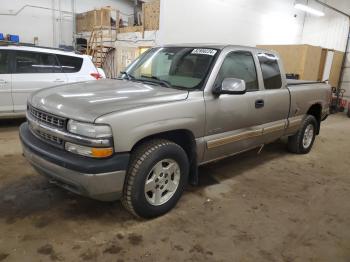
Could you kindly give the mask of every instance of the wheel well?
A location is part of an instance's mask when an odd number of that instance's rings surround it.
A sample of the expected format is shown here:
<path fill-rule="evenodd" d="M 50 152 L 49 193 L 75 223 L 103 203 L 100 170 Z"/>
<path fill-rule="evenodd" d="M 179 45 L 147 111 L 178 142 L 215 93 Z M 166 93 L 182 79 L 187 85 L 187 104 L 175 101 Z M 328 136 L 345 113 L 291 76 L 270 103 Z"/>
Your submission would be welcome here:
<path fill-rule="evenodd" d="M 320 130 L 321 116 L 322 110 L 322 106 L 319 104 L 315 104 L 311 106 L 307 112 L 308 115 L 311 115 L 315 117 L 317 121 L 318 125 L 317 128 L 317 132 L 315 133 L 319 134 Z"/>
<path fill-rule="evenodd" d="M 196 143 L 195 138 L 192 132 L 188 130 L 182 129 L 177 130 L 168 131 L 151 135 L 140 140 L 133 146 L 132 151 L 141 144 L 147 141 L 157 138 L 161 138 L 169 140 L 177 144 L 183 148 L 187 155 L 190 163 L 190 171 L 189 178 L 191 184 L 198 184 L 197 160 Z"/>

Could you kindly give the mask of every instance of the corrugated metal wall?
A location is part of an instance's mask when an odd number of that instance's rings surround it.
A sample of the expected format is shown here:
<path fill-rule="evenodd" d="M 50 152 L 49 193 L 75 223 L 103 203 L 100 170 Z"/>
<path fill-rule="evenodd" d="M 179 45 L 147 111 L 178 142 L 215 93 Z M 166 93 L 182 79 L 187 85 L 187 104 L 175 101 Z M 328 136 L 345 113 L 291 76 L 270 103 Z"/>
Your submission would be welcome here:
<path fill-rule="evenodd" d="M 345 16 L 339 13 L 327 8 L 314 3 L 310 2 L 310 6 L 314 6 L 316 9 L 321 10 L 325 13 L 326 16 L 320 17 L 309 15 L 306 16 L 304 26 L 302 37 L 302 43 L 325 47 L 326 48 L 338 50 L 344 52 L 346 45 L 346 43 L 349 25 L 349 19 Z"/>

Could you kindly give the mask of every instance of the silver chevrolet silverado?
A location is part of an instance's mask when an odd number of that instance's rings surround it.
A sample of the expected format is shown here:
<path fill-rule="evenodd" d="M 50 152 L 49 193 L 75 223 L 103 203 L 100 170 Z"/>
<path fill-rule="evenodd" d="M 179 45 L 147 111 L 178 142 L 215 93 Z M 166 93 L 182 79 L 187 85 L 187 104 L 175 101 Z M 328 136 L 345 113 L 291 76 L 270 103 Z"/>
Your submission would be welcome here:
<path fill-rule="evenodd" d="M 331 91 L 330 86 L 324 83 L 293 81 L 287 80 L 278 54 L 265 50 L 240 46 L 222 45 L 170 45 L 150 49 L 133 62 L 118 79 L 84 82 L 44 89 L 33 94 L 28 100 L 27 113 L 27 122 L 20 126 L 20 136 L 25 156 L 39 173 L 47 176 L 50 181 L 70 191 L 96 199 L 107 201 L 120 199 L 127 210 L 139 217 L 149 218 L 162 215 L 175 206 L 188 183 L 196 184 L 198 180 L 197 166 L 248 150 L 261 147 L 282 137 L 288 137 L 288 150 L 294 153 L 304 154 L 309 152 L 316 136 L 320 131 L 320 122 L 328 116 Z"/>

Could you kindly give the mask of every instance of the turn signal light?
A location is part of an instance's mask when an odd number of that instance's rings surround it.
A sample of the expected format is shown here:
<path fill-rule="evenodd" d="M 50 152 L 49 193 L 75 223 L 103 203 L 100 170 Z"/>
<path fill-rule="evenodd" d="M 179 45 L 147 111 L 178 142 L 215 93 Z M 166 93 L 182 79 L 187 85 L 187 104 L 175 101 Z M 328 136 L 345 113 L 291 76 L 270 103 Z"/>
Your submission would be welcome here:
<path fill-rule="evenodd" d="M 77 154 L 94 158 L 105 158 L 111 156 L 113 153 L 113 149 L 112 147 L 106 148 L 97 148 L 84 146 L 75 144 L 68 142 L 66 142 L 65 145 L 65 149 L 70 152 Z"/>
<path fill-rule="evenodd" d="M 113 153 L 113 148 L 91 148 L 91 153 L 92 157 L 99 158 L 103 158 L 111 156 Z"/>

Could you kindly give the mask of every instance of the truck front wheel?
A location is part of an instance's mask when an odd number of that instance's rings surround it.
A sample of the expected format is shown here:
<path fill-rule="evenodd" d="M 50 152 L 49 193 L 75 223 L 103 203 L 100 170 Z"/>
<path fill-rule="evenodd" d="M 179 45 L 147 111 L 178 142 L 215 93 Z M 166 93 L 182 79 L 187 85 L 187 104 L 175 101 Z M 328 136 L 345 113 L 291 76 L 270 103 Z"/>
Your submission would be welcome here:
<path fill-rule="evenodd" d="M 163 139 L 155 139 L 144 143 L 137 147 L 132 154 L 130 163 L 125 181 L 122 199 L 122 203 L 127 210 L 136 216 L 144 218 L 153 218 L 164 214 L 173 208 L 181 196 L 188 180 L 189 166 L 189 162 L 185 151 L 177 144 L 171 141 Z"/>
<path fill-rule="evenodd" d="M 302 124 L 301 128 L 299 130 L 295 135 L 288 137 L 288 150 L 291 152 L 299 154 L 307 154 L 311 149 L 313 145 L 315 139 L 317 126 L 317 121 L 315 117 L 311 115 L 307 115 L 305 119 Z"/>

